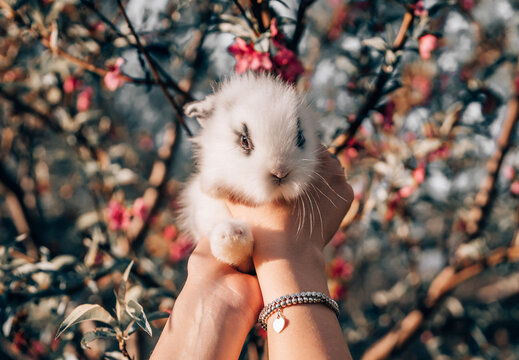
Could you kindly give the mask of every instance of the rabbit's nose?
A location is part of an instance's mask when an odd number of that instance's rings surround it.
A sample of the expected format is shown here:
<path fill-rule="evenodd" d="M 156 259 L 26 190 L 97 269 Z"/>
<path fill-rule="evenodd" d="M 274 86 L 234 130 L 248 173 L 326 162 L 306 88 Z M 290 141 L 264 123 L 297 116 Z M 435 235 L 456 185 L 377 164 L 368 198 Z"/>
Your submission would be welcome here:
<path fill-rule="evenodd" d="M 271 171 L 271 176 L 272 180 L 275 184 L 280 185 L 284 179 L 288 176 L 289 172 L 289 171 L 278 169 L 276 169 Z"/>

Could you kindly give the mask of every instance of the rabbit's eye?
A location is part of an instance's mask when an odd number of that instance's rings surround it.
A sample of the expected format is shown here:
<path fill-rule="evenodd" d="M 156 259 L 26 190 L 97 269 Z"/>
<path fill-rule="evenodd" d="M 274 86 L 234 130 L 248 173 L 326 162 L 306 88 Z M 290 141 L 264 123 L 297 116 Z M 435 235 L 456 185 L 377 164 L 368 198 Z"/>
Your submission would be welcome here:
<path fill-rule="evenodd" d="M 306 140 L 303 134 L 303 130 L 302 130 L 300 121 L 298 118 L 297 126 L 297 130 L 296 143 L 297 147 L 302 148 L 303 148 L 306 141 Z"/>
<path fill-rule="evenodd" d="M 238 140 L 240 145 L 244 151 L 247 155 L 254 149 L 253 143 L 251 141 L 249 133 L 247 126 L 244 123 L 242 129 L 238 134 Z"/>
<path fill-rule="evenodd" d="M 240 143 L 243 149 L 247 151 L 251 151 L 252 149 L 252 147 L 248 137 L 246 135 L 242 134 L 240 138 Z"/>

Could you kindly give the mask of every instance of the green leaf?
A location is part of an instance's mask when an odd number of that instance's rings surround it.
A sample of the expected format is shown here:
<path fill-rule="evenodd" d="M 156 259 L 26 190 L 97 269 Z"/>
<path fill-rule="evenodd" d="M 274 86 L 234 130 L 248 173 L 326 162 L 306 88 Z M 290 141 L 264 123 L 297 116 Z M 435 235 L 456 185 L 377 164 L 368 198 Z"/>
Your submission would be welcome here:
<path fill-rule="evenodd" d="M 169 313 L 160 311 L 156 311 L 151 313 L 147 315 L 148 322 L 169 317 L 170 315 Z M 130 327 L 127 333 L 128 336 L 133 334 L 133 333 L 139 329 L 139 327 L 135 321 Z"/>
<path fill-rule="evenodd" d="M 58 270 L 64 267 L 64 266 L 68 266 L 76 264 L 79 261 L 76 257 L 68 255 L 62 255 L 54 257 L 51 261 L 50 259 L 50 263 L 54 266 L 55 270 Z"/>
<path fill-rule="evenodd" d="M 128 280 L 131 269 L 134 263 L 133 259 L 129 264 L 125 270 L 123 274 L 122 280 L 120 284 L 118 289 L 117 296 L 118 301 L 120 300 L 124 301 L 126 297 L 127 282 Z"/>
<path fill-rule="evenodd" d="M 134 263 L 133 259 L 129 264 L 125 270 L 125 272 L 123 274 L 123 281 L 126 283 L 128 280 L 131 269 Z"/>
<path fill-rule="evenodd" d="M 116 334 L 114 330 L 110 328 L 102 327 L 104 328 L 97 328 L 93 331 L 86 333 L 83 337 L 81 341 L 81 347 L 84 349 L 90 349 L 89 344 L 91 342 L 97 339 L 104 338 L 116 338 Z"/>
<path fill-rule="evenodd" d="M 386 44 L 385 40 L 380 37 L 375 37 L 367 39 L 366 39 L 362 41 L 362 44 L 365 46 L 369 46 L 374 48 L 380 51 L 384 51 L 387 47 L 387 42 Z"/>
<path fill-rule="evenodd" d="M 104 359 L 123 360 L 127 360 L 127 356 L 126 358 L 121 352 L 117 351 L 112 351 L 110 352 L 106 352 L 104 355 Z"/>
<path fill-rule="evenodd" d="M 148 314 L 147 317 L 148 321 L 152 321 L 165 318 L 167 318 L 171 315 L 167 312 L 158 311 Z"/>
<path fill-rule="evenodd" d="M 59 328 L 55 338 L 57 338 L 67 329 L 71 326 L 78 323 L 83 321 L 90 320 L 102 322 L 112 327 L 116 327 L 117 323 L 115 319 L 103 308 L 99 305 L 95 304 L 84 304 L 75 308 L 69 315 L 61 324 Z"/>
<path fill-rule="evenodd" d="M 116 314 L 120 327 L 124 332 L 132 320 L 128 315 L 127 311 L 125 311 L 127 306 L 126 298 L 127 288 L 127 283 L 131 269 L 134 263 L 133 259 L 125 270 L 120 284 L 116 295 L 117 302 L 116 303 Z"/>
<path fill-rule="evenodd" d="M 129 300 L 128 304 L 126 309 L 128 313 L 142 329 L 148 333 L 148 335 L 152 336 L 152 330 L 150 325 L 147 319 L 142 306 L 136 301 L 134 300 Z"/>
<path fill-rule="evenodd" d="M 290 9 L 290 8 L 286 3 L 285 1 L 279 0 L 274 0 L 277 2 L 281 3 L 285 8 Z"/>

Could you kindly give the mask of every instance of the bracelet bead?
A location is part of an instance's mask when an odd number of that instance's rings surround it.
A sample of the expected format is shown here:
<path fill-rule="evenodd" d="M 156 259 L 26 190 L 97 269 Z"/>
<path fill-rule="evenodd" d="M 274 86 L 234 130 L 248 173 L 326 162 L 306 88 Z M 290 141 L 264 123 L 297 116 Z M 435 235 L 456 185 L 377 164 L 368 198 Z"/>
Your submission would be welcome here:
<path fill-rule="evenodd" d="M 325 305 L 335 312 L 336 316 L 339 317 L 339 307 L 336 301 L 322 293 L 313 291 L 315 292 L 301 292 L 279 297 L 267 305 L 262 309 L 258 318 L 258 322 L 263 329 L 267 331 L 267 320 L 274 312 L 278 311 L 278 318 L 279 316 L 279 311 L 288 306 L 303 304 L 317 304 L 319 303 Z"/>

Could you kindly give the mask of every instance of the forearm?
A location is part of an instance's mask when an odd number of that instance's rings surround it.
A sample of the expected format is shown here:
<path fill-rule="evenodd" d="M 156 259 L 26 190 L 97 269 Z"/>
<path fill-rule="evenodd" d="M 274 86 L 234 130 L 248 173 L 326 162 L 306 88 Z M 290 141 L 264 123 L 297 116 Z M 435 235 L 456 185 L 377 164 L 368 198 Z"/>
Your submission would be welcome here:
<path fill-rule="evenodd" d="M 200 294 L 200 289 L 187 283 L 176 302 L 171 315 L 163 331 L 151 358 L 152 360 L 175 359 L 195 359 L 206 360 L 221 359 L 238 359 L 245 338 L 252 325 L 247 322 L 239 312 L 217 295 L 209 297 Z"/>
<path fill-rule="evenodd" d="M 200 360 L 227 359 L 238 359 L 241 350 L 246 337 L 255 322 L 259 311 L 262 305 L 259 286 L 255 277 L 240 273 L 231 267 L 216 260 L 209 252 L 209 242 L 204 238 L 199 242 L 188 263 L 188 278 L 174 305 L 171 315 L 162 333 L 151 358 L 153 360 L 176 359 L 195 359 Z"/>
<path fill-rule="evenodd" d="M 300 304 L 283 308 L 283 315 L 286 319 L 287 324 L 284 330 L 277 334 L 273 329 L 272 324 L 276 316 L 275 312 L 269 317 L 267 324 L 269 359 L 273 360 L 290 358 L 299 359 L 349 359 L 350 355 L 338 321 L 334 312 L 323 304 Z M 258 278 L 262 292 L 264 303 L 267 304 L 278 297 L 289 294 L 306 291 L 317 291 L 329 296 L 323 258 L 319 251 L 312 254 L 306 254 L 307 258 L 294 261 L 282 258 L 262 263 L 257 269 Z"/>

